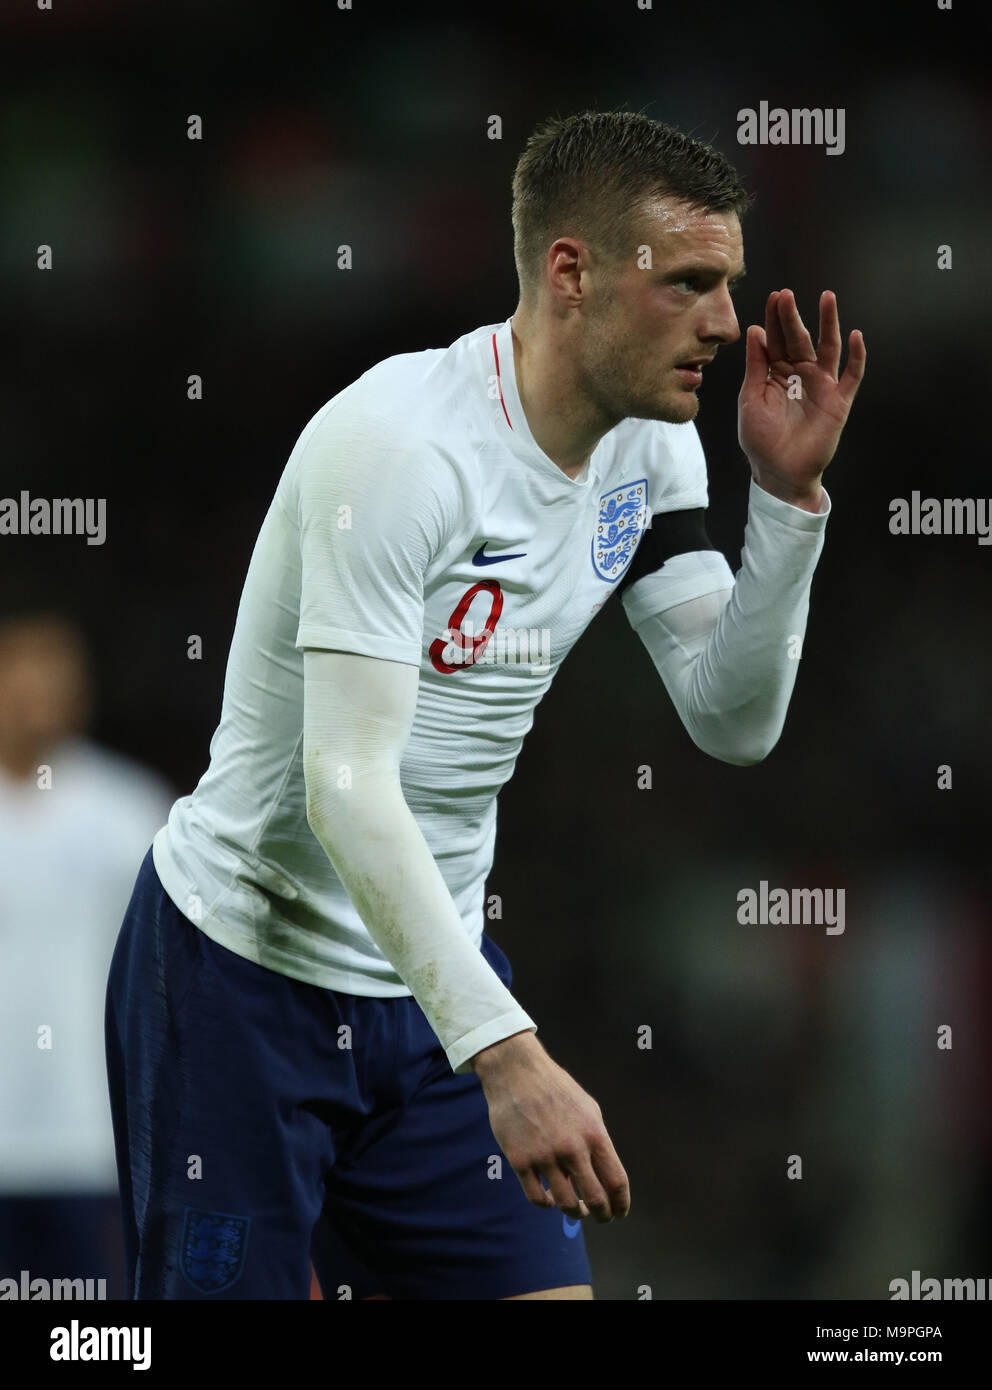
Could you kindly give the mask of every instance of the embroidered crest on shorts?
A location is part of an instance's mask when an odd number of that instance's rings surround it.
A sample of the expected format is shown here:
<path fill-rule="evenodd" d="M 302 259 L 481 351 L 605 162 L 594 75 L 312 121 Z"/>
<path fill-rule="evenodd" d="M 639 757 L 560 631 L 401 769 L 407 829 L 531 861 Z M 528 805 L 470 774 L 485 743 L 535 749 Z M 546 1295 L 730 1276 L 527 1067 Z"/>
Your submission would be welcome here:
<path fill-rule="evenodd" d="M 183 1275 L 192 1286 L 202 1293 L 221 1292 L 235 1283 L 243 1272 L 250 1218 L 217 1212 L 200 1211 L 186 1208 L 182 1235 L 180 1264 Z"/>

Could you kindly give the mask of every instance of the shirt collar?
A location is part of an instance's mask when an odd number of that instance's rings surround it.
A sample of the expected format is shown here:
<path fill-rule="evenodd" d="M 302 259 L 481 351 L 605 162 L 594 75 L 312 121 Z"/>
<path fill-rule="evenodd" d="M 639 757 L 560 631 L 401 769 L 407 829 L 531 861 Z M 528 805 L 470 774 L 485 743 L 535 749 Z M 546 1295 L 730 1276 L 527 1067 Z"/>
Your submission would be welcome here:
<path fill-rule="evenodd" d="M 579 477 L 572 479 L 540 448 L 533 437 L 522 406 L 517 388 L 514 362 L 511 317 L 491 334 L 487 346 L 490 363 L 489 372 L 496 375 L 497 387 L 496 429 L 502 440 L 515 456 L 526 462 L 534 464 L 557 476 L 566 490 L 585 490 L 598 481 L 599 471 L 595 449 Z"/>

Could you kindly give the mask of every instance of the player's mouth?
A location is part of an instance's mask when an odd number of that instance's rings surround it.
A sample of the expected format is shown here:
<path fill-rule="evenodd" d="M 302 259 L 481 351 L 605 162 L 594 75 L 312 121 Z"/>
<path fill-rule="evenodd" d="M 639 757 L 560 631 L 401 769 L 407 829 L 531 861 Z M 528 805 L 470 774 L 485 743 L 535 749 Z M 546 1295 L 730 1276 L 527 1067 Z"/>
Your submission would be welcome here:
<path fill-rule="evenodd" d="M 702 368 L 713 360 L 712 356 L 688 359 L 675 365 L 675 370 L 679 373 L 685 384 L 691 387 L 698 387 L 702 382 Z"/>

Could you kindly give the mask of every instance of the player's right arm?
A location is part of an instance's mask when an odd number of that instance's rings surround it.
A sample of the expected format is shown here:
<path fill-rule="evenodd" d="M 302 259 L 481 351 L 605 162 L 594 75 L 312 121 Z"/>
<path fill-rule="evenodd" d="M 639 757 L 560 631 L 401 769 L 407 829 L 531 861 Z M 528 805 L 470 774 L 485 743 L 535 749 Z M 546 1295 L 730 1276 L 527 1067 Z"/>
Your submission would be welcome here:
<path fill-rule="evenodd" d="M 535 1025 L 466 934 L 460 915 L 402 790 L 399 766 L 415 712 L 419 673 L 414 665 L 347 652 L 304 650 L 304 761 L 307 819 L 374 942 L 416 998 L 458 1073 L 470 1070 L 470 1059 L 482 1048 Z"/>
<path fill-rule="evenodd" d="M 453 900 L 401 789 L 400 760 L 414 717 L 419 672 L 413 665 L 344 652 L 304 650 L 304 756 L 308 821 L 378 948 L 408 985 L 453 1061 L 465 1054 L 460 1070 L 476 1069 L 486 1094 L 493 1132 L 530 1201 L 582 1218 L 590 1208 L 601 1221 L 625 1214 L 630 1204 L 627 1179 L 604 1126 L 599 1106 L 548 1054 L 530 1030 L 534 1025 L 467 937 Z"/>

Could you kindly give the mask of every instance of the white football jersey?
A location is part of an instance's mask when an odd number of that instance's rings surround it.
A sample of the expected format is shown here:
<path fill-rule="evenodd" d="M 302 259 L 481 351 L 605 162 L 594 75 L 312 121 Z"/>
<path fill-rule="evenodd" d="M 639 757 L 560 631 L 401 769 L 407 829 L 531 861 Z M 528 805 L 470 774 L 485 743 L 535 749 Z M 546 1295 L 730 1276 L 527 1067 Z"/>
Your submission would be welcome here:
<path fill-rule="evenodd" d="M 448 347 L 386 358 L 329 401 L 308 423 L 292 451 L 260 531 L 245 582 L 228 662 L 221 718 L 210 747 L 211 764 L 193 793 L 177 801 L 154 843 L 155 866 L 170 897 L 211 939 L 267 968 L 313 984 L 359 995 L 402 996 L 411 992 L 373 942 L 307 821 L 303 757 L 303 650 L 310 648 L 351 652 L 418 665 L 420 677 L 415 720 L 400 768 L 403 792 L 475 945 L 484 930 L 484 883 L 492 865 L 498 792 L 510 776 L 538 703 L 573 645 L 619 584 L 651 513 L 707 506 L 706 463 L 695 427 L 628 418 L 603 437 L 580 475 L 572 480 L 534 443 L 517 394 L 509 320 L 468 333 Z M 676 603 L 726 586 L 726 564 L 682 581 Z"/>

